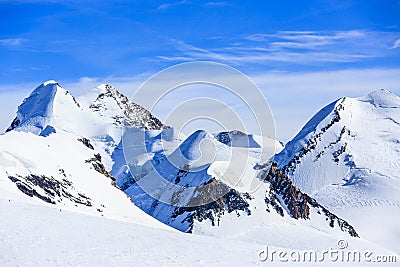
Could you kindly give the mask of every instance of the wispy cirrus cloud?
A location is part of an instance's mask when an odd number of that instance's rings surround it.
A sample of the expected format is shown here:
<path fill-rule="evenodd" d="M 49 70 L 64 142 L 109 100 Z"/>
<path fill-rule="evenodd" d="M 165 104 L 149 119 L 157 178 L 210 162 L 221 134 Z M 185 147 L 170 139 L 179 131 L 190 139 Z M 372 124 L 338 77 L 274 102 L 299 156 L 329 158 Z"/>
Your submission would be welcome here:
<path fill-rule="evenodd" d="M 0 39 L 0 45 L 3 46 L 10 47 L 14 47 L 22 45 L 22 44 L 28 40 L 21 38 L 6 38 L 4 39 Z"/>
<path fill-rule="evenodd" d="M 166 3 L 159 5 L 157 9 L 160 10 L 165 10 L 175 7 L 175 6 L 184 5 L 190 4 L 190 2 L 186 0 L 181 0 L 183 1 L 176 2 Z"/>
<path fill-rule="evenodd" d="M 319 32 L 313 31 L 281 31 L 275 34 L 253 35 L 246 36 L 245 39 L 254 41 L 259 42 L 269 42 L 270 46 L 276 49 L 279 48 L 283 48 L 306 49 L 310 50 L 319 47 L 325 47 L 331 45 L 345 45 L 346 42 L 360 40 L 367 38 L 368 32 L 359 30 L 352 30 L 348 31 Z"/>
<path fill-rule="evenodd" d="M 397 39 L 394 43 L 392 47 L 392 49 L 395 49 L 400 47 L 400 39 Z"/>
<path fill-rule="evenodd" d="M 347 39 L 350 38 L 357 38 L 364 37 L 368 31 L 358 30 L 350 30 L 348 31 L 334 31 L 326 32 L 320 31 L 322 32 L 314 31 L 280 31 L 276 33 L 272 34 L 252 34 L 244 37 L 246 39 L 256 41 L 265 41 L 269 38 L 274 38 L 293 41 L 303 42 L 314 41 L 319 40 L 319 41 Z"/>
<path fill-rule="evenodd" d="M 244 48 L 240 48 L 234 49 L 230 48 L 221 50 L 226 50 L 226 52 L 218 50 L 207 50 L 191 45 L 185 44 L 178 47 L 178 49 L 186 56 L 158 56 L 157 58 L 164 61 L 173 61 L 208 60 L 222 62 L 226 62 L 232 64 L 257 63 L 278 62 L 309 64 L 317 62 L 352 62 L 360 60 L 371 56 L 360 54 L 354 54 L 318 52 L 310 52 L 306 53 L 294 52 L 280 52 L 259 48 L 254 49 Z"/>
<path fill-rule="evenodd" d="M 229 6 L 229 3 L 224 1 L 212 1 L 205 3 L 205 6 L 214 7 L 220 7 Z"/>
<path fill-rule="evenodd" d="M 167 61 L 192 60 L 212 60 L 226 62 L 232 64 L 282 62 L 296 64 L 334 63 L 359 62 L 367 59 L 384 57 L 390 52 L 391 48 L 397 48 L 399 44 L 393 44 L 393 40 L 399 37 L 400 33 L 390 32 L 376 32 L 364 30 L 351 30 L 347 31 L 281 31 L 270 34 L 262 34 L 260 33 L 222 40 L 220 39 L 216 40 L 217 44 L 212 43 L 207 47 L 202 47 L 187 43 L 182 41 L 172 40 L 171 43 L 175 48 L 178 53 L 171 55 L 162 55 L 158 56 L 159 60 Z"/>

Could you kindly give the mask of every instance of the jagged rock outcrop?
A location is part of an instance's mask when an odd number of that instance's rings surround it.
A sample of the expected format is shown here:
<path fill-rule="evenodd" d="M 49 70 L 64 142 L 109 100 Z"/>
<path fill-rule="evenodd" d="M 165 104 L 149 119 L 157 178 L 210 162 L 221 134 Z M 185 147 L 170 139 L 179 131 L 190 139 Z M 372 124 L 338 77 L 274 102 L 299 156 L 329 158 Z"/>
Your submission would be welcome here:
<path fill-rule="evenodd" d="M 175 218 L 187 212 L 187 217 L 183 220 L 189 222 L 190 226 L 187 232 L 191 233 L 195 221 L 201 222 L 205 220 L 210 220 L 213 227 L 214 226 L 219 226 L 221 217 L 226 213 L 236 212 L 237 216 L 241 216 L 238 211 L 245 211 L 246 215 L 250 216 L 251 212 L 248 201 L 252 199 L 251 195 L 247 193 L 241 193 L 227 186 L 214 178 L 208 183 L 212 186 L 209 189 L 222 192 L 228 192 L 210 203 L 193 207 L 177 207 L 171 217 Z M 199 194 L 195 194 L 197 199 L 192 200 L 199 203 L 204 203 L 205 194 L 212 195 L 221 195 L 216 192 L 202 192 Z"/>
<path fill-rule="evenodd" d="M 281 206 L 285 206 L 291 217 L 298 219 L 310 219 L 310 209 L 315 208 L 319 214 L 324 214 L 331 227 L 338 225 L 342 231 L 347 232 L 352 236 L 357 237 L 359 236 L 352 226 L 344 220 L 338 217 L 329 211 L 315 200 L 295 187 L 284 171 L 278 168 L 276 163 L 274 161 L 268 171 L 264 171 L 263 175 L 261 176 L 265 181 L 270 183 L 271 188 L 269 197 L 266 197 L 265 202 L 273 206 L 276 211 L 282 216 L 284 214 Z M 283 200 L 282 204 L 279 199 Z M 276 194 L 271 194 L 273 192 Z"/>
<path fill-rule="evenodd" d="M 103 117 L 107 115 L 109 111 L 108 100 L 113 99 L 119 108 L 121 110 L 112 110 L 112 118 L 116 124 L 137 127 L 142 128 L 148 130 L 159 130 L 165 127 L 160 121 L 147 110 L 138 104 L 130 102 L 128 98 L 113 87 L 113 86 L 105 84 L 100 86 L 101 92 L 94 101 L 90 104 L 89 108 L 96 113 Z"/>
<path fill-rule="evenodd" d="M 19 190 L 20 190 L 25 194 L 31 197 L 36 197 L 48 203 L 55 204 L 58 202 L 61 202 L 67 199 L 77 204 L 88 206 L 92 206 L 90 199 L 82 193 L 78 192 L 74 192 L 74 187 L 72 182 L 67 179 L 64 169 L 60 169 L 60 175 L 63 175 L 65 177 L 60 181 L 55 179 L 51 176 L 39 175 L 32 174 L 24 177 L 20 175 L 8 176 L 11 181 L 15 183 Z"/>
<path fill-rule="evenodd" d="M 92 150 L 94 150 L 94 148 L 92 144 L 91 143 L 90 139 L 83 137 L 76 139 L 81 142 L 83 145 Z"/>
<path fill-rule="evenodd" d="M 115 187 L 115 181 L 116 179 L 107 171 L 102 162 L 102 159 L 100 154 L 98 153 L 93 156 L 95 157 L 85 160 L 85 163 L 91 163 L 94 169 L 98 172 L 111 179 L 113 187 L 114 185 Z"/>

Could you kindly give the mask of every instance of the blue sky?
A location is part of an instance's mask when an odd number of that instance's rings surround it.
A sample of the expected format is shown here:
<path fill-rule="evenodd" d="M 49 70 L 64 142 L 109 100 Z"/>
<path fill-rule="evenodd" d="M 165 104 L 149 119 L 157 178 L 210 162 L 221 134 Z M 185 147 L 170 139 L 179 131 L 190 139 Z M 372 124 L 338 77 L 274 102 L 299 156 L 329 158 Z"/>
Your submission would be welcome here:
<path fill-rule="evenodd" d="M 348 79 L 349 85 L 353 85 L 366 79 L 350 80 L 354 73 L 378 69 L 383 74 L 367 84 L 384 87 L 398 94 L 400 79 L 396 79 L 400 63 L 400 1 L 312 1 L 117 1 L 34 1 L 0 1 L 0 91 L 5 95 L 24 86 L 37 84 L 49 79 L 56 79 L 76 88 L 88 81 L 98 82 L 110 80 L 124 88 L 131 86 L 135 76 L 142 79 L 173 64 L 195 60 L 209 60 L 228 64 L 240 70 L 251 77 L 258 77 L 262 85 L 274 84 L 285 98 L 293 95 L 293 85 L 285 84 L 286 88 L 280 88 L 277 78 L 296 81 L 299 74 L 310 75 L 333 73 L 339 74 L 348 73 L 339 79 Z M 316 104 L 305 111 L 303 117 L 298 117 L 292 129 L 281 130 L 285 140 L 295 133 L 294 127 L 299 127 L 323 104 L 342 94 L 365 93 L 361 90 L 338 90 L 316 97 Z M 281 102 L 285 100 L 275 96 L 276 101 Z M 305 86 L 313 80 L 303 81 Z M 286 118 L 282 124 L 290 124 Z M 270 83 L 266 77 L 272 77 Z M 283 108 L 276 104 L 276 109 Z M 369 87 L 365 90 L 377 89 Z"/>

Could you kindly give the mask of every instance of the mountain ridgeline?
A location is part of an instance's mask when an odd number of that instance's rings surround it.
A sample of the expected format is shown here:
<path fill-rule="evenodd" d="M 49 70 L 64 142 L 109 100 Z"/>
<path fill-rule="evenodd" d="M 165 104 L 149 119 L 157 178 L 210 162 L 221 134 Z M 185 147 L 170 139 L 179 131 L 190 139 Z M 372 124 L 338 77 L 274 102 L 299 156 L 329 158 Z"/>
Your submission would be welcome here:
<path fill-rule="evenodd" d="M 348 222 L 340 218 L 310 195 L 310 188 L 291 180 L 303 158 L 314 149 L 324 133 L 329 131 L 341 118 L 342 103 L 336 104 L 333 111 L 328 108 L 324 113 L 331 112 L 329 123 L 317 133 L 310 133 L 315 126 L 313 122 L 303 130 L 296 139 L 309 138 L 305 146 L 290 142 L 281 153 L 275 157 L 275 162 L 259 162 L 257 157 L 248 157 L 243 151 L 251 151 L 250 155 L 260 155 L 265 138 L 236 131 L 211 134 L 203 130 L 196 131 L 184 140 L 179 139 L 173 128 L 165 125 L 147 110 L 129 99 L 110 85 L 101 85 L 76 99 L 55 81 L 48 81 L 39 86 L 20 105 L 15 119 L 0 140 L 1 144 L 6 144 L 0 153 L 0 169 L 17 190 L 29 197 L 53 205 L 101 215 L 113 214 L 122 217 L 140 218 L 157 225 L 156 220 L 184 232 L 208 234 L 218 234 L 217 229 L 223 229 L 225 234 L 238 232 L 238 222 L 246 221 L 249 229 L 267 222 L 298 224 L 309 229 L 315 228 L 328 233 L 343 232 L 356 238 L 359 234 Z M 322 158 L 332 146 L 332 158 L 349 163 L 351 159 L 344 159 L 344 154 L 349 148 L 343 141 L 343 135 L 352 136 L 347 127 L 342 126 L 336 139 L 319 153 Z M 125 152 L 122 133 L 127 128 L 132 130 L 132 135 L 125 139 L 134 144 L 142 144 L 143 148 Z M 141 186 L 148 181 L 157 181 L 161 184 L 151 184 L 158 190 L 150 192 Z M 281 143 L 275 140 L 267 139 L 274 149 L 282 149 Z M 232 162 L 228 155 L 240 151 L 237 162 Z M 262 182 L 257 190 L 249 190 L 251 182 Z M 246 177 L 238 183 L 231 182 L 240 176 Z M 201 146 L 208 142 L 213 151 Z M 215 154 L 217 158 L 207 157 L 209 151 Z M 30 151 L 24 151 L 23 146 L 30 147 Z M 21 146 L 17 154 L 13 149 Z"/>

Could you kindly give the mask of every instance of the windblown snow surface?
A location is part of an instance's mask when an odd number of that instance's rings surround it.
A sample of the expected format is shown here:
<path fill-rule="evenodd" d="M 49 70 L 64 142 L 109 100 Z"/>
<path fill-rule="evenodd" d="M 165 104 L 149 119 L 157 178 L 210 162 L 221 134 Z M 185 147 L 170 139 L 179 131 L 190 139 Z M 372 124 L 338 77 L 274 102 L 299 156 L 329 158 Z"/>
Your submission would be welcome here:
<path fill-rule="evenodd" d="M 328 216 L 321 214 L 321 208 L 311 207 L 308 219 L 294 219 L 281 195 L 263 180 L 256 191 L 246 194 L 261 171 L 269 166 L 258 160 L 268 155 L 260 155 L 264 138 L 272 149 L 279 148 L 279 143 L 265 137 L 230 133 L 233 142 L 229 144 L 204 131 L 198 131 L 186 138 L 177 137 L 172 128 L 166 126 L 142 107 L 129 101 L 112 86 L 103 85 L 76 99 L 55 81 L 48 81 L 37 88 L 18 108 L 17 116 L 5 134 L 0 136 L 0 266 L 119 266 L 156 265 L 226 265 L 243 266 L 253 264 L 276 264 L 280 262 L 261 262 L 256 255 L 267 246 L 271 250 L 316 250 L 337 249 L 337 240 L 346 240 L 349 245 L 348 249 L 369 250 L 382 255 L 395 255 L 395 247 L 371 243 L 363 232 L 358 239 L 336 225 L 339 219 L 332 214 Z M 131 174 L 145 179 L 155 176 L 155 169 L 177 184 L 197 186 L 215 180 L 230 188 L 235 200 L 228 200 L 219 212 L 218 223 L 213 225 L 210 219 L 186 221 L 178 219 L 189 218 L 193 211 L 181 210 L 165 204 L 149 205 L 150 197 L 138 187 Z M 370 97 L 351 101 L 371 108 L 371 118 L 376 118 L 374 127 L 378 127 L 378 120 L 392 125 L 382 124 L 382 129 L 393 132 L 395 121 L 400 121 L 390 112 L 396 106 L 397 97 L 378 102 Z M 145 141 L 146 146 L 124 154 L 122 135 L 127 122 L 134 134 L 127 146 Z M 397 178 L 381 167 L 379 174 L 388 185 Z M 194 199 L 192 194 L 177 197 L 178 205 Z M 333 204 L 335 195 L 329 190 L 324 203 Z M 395 143 L 392 136 L 380 133 L 389 144 Z M 239 183 L 231 180 L 239 172 L 244 174 Z M 233 162 L 233 168 L 226 168 L 233 154 L 238 161 Z M 165 189 L 159 197 L 168 198 L 172 192 Z M 181 169 L 196 170 L 177 177 Z M 282 151 L 280 164 L 290 157 Z M 275 206 L 266 203 L 267 196 L 276 201 Z M 306 192 L 314 193 L 315 187 L 305 188 Z M 382 110 L 380 117 L 376 114 L 375 109 Z M 394 153 L 389 146 L 385 154 Z M 250 138 L 251 142 L 246 145 L 243 141 Z M 353 158 L 355 166 L 362 166 Z M 193 234 L 181 233 L 185 232 L 190 229 Z M 308 261 L 299 265 L 311 265 Z M 387 191 L 393 198 L 395 193 Z M 333 219 L 331 227 L 328 219 Z M 297 140 L 306 138 L 307 134 Z"/>

